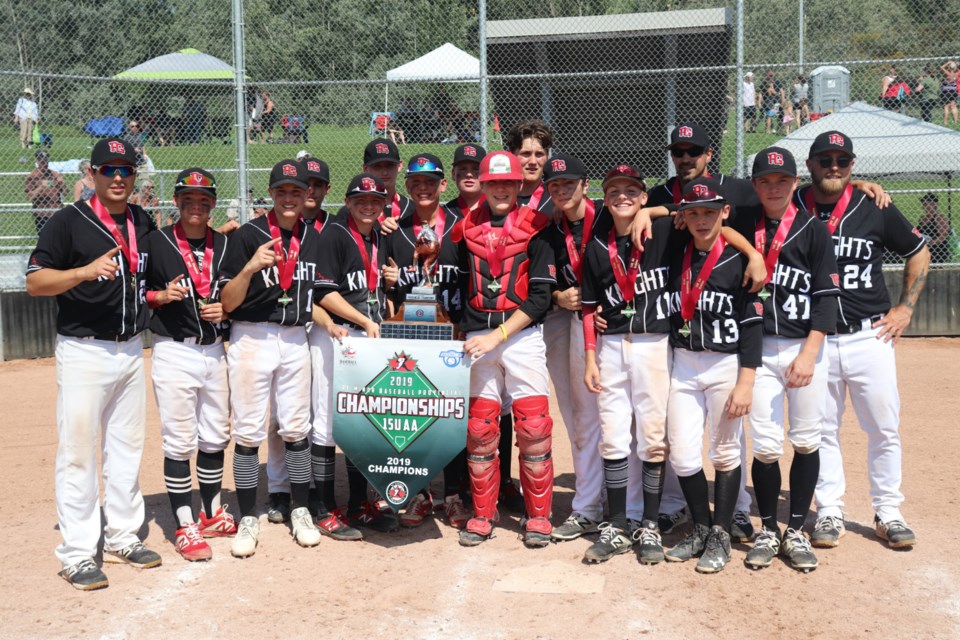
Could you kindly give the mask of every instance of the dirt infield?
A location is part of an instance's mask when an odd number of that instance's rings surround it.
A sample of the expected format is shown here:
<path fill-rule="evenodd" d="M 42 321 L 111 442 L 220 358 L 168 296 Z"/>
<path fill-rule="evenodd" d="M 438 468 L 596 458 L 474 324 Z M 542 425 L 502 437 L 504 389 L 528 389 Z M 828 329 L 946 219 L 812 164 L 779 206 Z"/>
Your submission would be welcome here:
<path fill-rule="evenodd" d="M 865 441 L 849 409 L 843 427 L 848 484 L 846 536 L 837 550 L 817 550 L 821 568 L 808 575 L 797 574 L 780 561 L 761 573 L 750 572 L 741 564 L 747 547 L 736 544 L 732 563 L 716 577 L 695 574 L 692 563 L 641 567 L 633 555 L 620 556 L 601 566 L 585 566 L 579 561 L 589 541 L 578 540 L 536 551 L 524 549 L 517 538 L 517 520 L 508 518 L 495 539 L 475 549 L 459 548 L 454 530 L 432 520 L 416 531 L 371 535 L 362 543 L 324 541 L 315 549 L 301 549 L 291 540 L 287 526 L 264 524 L 257 555 L 242 562 L 229 556 L 230 540 L 212 539 L 215 557 L 208 563 L 187 563 L 172 548 L 173 522 L 163 484 L 158 415 L 150 400 L 148 438 L 141 477 L 147 507 L 146 542 L 164 556 L 163 567 L 141 572 L 125 566 L 107 565 L 111 588 L 93 593 L 77 592 L 56 576 L 59 566 L 52 552 L 59 540 L 53 496 L 53 464 L 55 453 L 55 368 L 53 359 L 0 363 L 5 439 L 0 451 L 0 470 L 7 493 L 0 506 L 8 547 L 0 559 L 0 636 L 48 638 L 355 638 L 376 637 L 433 638 L 739 638 L 960 638 L 960 559 L 953 513 L 960 505 L 957 453 L 960 448 L 960 340 L 911 339 L 898 346 L 903 421 L 905 514 L 918 534 L 918 547 L 901 553 L 887 549 L 874 536 L 865 470 Z M 569 512 L 573 479 L 567 438 L 560 428 L 555 447 L 557 478 L 554 522 L 559 523 Z M 345 485 L 342 458 L 338 462 L 338 480 Z M 233 486 L 228 466 L 225 487 Z"/>

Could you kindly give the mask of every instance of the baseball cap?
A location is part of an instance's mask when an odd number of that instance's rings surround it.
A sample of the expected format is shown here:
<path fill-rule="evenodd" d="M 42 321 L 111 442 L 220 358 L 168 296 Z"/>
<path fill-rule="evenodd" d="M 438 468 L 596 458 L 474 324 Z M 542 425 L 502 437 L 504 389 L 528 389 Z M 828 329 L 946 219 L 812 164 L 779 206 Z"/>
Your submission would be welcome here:
<path fill-rule="evenodd" d="M 486 150 L 482 146 L 471 144 L 466 144 L 458 146 L 454 153 L 453 166 L 461 162 L 467 161 L 480 163 L 487 154 Z"/>
<path fill-rule="evenodd" d="M 133 166 L 138 166 L 137 155 L 132 144 L 122 138 L 116 137 L 111 137 L 98 141 L 94 146 L 91 155 L 91 164 L 96 167 L 102 166 L 108 164 L 118 161 L 126 162 Z"/>
<path fill-rule="evenodd" d="M 721 185 L 716 179 L 710 178 L 698 178 L 688 183 L 683 190 L 683 198 L 680 204 L 679 210 L 682 211 L 693 208 L 699 207 L 703 207 L 715 209 L 720 209 L 726 204 L 726 200 L 721 191 Z"/>
<path fill-rule="evenodd" d="M 797 169 L 795 160 L 793 154 L 785 148 L 773 146 L 762 150 L 756 154 L 753 164 L 752 173 L 752 178 L 755 179 L 768 174 L 783 174 L 793 177 L 797 177 Z"/>
<path fill-rule="evenodd" d="M 638 167 L 633 165 L 621 164 L 609 170 L 606 175 L 602 184 L 602 188 L 605 189 L 609 182 L 615 179 L 628 179 L 635 182 L 646 190 L 646 184 Z"/>
<path fill-rule="evenodd" d="M 293 159 L 287 159 L 279 162 L 273 167 L 270 176 L 269 188 L 274 188 L 281 185 L 290 184 L 306 189 L 307 187 L 307 176 L 305 167 L 299 162 Z"/>
<path fill-rule="evenodd" d="M 845 153 L 854 159 L 856 156 L 853 151 L 852 139 L 838 131 L 833 130 L 822 133 L 816 137 L 810 149 L 808 158 L 812 158 L 822 153 L 833 151 L 839 151 Z"/>
<path fill-rule="evenodd" d="M 568 154 L 555 154 L 549 159 L 544 167 L 544 182 L 548 183 L 554 180 L 561 179 L 585 179 L 587 176 L 587 170 L 584 164 L 579 159 L 572 155 Z"/>
<path fill-rule="evenodd" d="M 753 77 L 754 75 L 755 74 L 751 71 L 748 71 L 745 75 L 745 77 Z"/>
<path fill-rule="evenodd" d="M 191 191 L 200 191 L 216 197 L 217 191 L 216 181 L 213 175 L 204 169 L 198 167 L 194 167 L 183 170 L 178 175 L 174 187 L 174 194 L 179 194 Z"/>
<path fill-rule="evenodd" d="M 386 138 L 376 138 L 365 146 L 364 153 L 363 164 L 370 165 L 387 161 L 401 163 L 399 151 L 395 143 Z"/>
<path fill-rule="evenodd" d="M 695 123 L 689 122 L 680 122 L 673 130 L 670 135 L 670 144 L 666 147 L 669 149 L 678 144 L 688 144 L 705 149 L 711 147 L 711 140 L 709 135 L 703 127 Z"/>
<path fill-rule="evenodd" d="M 438 157 L 429 153 L 424 153 L 413 156 L 408 162 L 406 169 L 407 178 L 416 175 L 428 175 L 439 178 L 444 178 L 444 169 L 442 163 Z"/>
<path fill-rule="evenodd" d="M 28 95 L 33 96 L 34 94 L 33 90 L 29 88 L 25 88 L 22 93 L 25 95 Z"/>
<path fill-rule="evenodd" d="M 307 158 L 311 156 L 310 152 L 306 150 L 300 150 L 296 155 L 296 160 L 301 161 L 305 158 Z"/>
<path fill-rule="evenodd" d="M 486 155 L 481 162 L 480 167 L 480 173 L 479 182 L 502 180 L 510 180 L 523 181 L 523 175 L 519 159 L 513 154 L 507 151 L 495 151 Z"/>
<path fill-rule="evenodd" d="M 306 172 L 306 179 L 316 179 L 328 184 L 330 183 L 330 175 L 327 163 L 319 159 L 308 156 L 300 161 Z"/>
<path fill-rule="evenodd" d="M 354 177 L 349 184 L 344 198 L 348 198 L 359 195 L 369 195 L 378 196 L 387 199 L 387 192 L 385 186 L 379 179 L 372 175 L 367 173 L 363 173 Z"/>

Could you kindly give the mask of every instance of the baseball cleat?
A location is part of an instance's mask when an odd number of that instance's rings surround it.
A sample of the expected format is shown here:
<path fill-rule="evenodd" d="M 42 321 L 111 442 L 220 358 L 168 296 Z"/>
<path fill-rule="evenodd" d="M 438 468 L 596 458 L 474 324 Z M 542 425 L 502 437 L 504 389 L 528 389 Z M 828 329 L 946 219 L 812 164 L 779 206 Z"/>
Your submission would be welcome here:
<path fill-rule="evenodd" d="M 314 523 L 312 516 L 307 507 L 298 507 L 291 512 L 292 536 L 299 545 L 303 547 L 310 547 L 317 546 L 321 540 L 321 534 Z"/>
<path fill-rule="evenodd" d="M 546 546 L 550 543 L 551 537 L 552 526 L 548 519 L 543 517 L 525 519 L 523 525 L 525 530 L 523 536 L 523 543 L 528 548 L 542 548 Z"/>
<path fill-rule="evenodd" d="M 476 546 L 493 537 L 493 521 L 484 517 L 474 517 L 467 522 L 464 530 L 460 531 L 459 538 L 459 545 L 469 547 Z"/>
<path fill-rule="evenodd" d="M 105 549 L 103 558 L 106 563 L 128 564 L 137 568 L 143 569 L 156 567 L 162 564 L 162 559 L 160 555 L 149 549 L 142 542 L 138 541 L 118 550 L 109 550 Z"/>
<path fill-rule="evenodd" d="M 572 512 L 568 518 L 559 526 L 553 529 L 551 535 L 551 539 L 556 542 L 574 540 L 584 535 L 598 532 L 600 523 L 585 516 L 577 512 Z"/>
<path fill-rule="evenodd" d="M 432 499 L 422 493 L 417 493 L 400 516 L 399 519 L 401 525 L 405 527 L 412 528 L 422 525 L 426 517 L 433 512 L 433 506 Z"/>
<path fill-rule="evenodd" d="M 358 528 L 369 528 L 375 531 L 386 533 L 395 531 L 400 527 L 397 519 L 392 512 L 382 512 L 375 503 L 369 501 L 362 504 L 360 508 L 355 510 L 351 510 L 347 512 L 347 523 Z"/>
<path fill-rule="evenodd" d="M 673 562 L 683 562 L 693 558 L 698 557 L 704 552 L 707 538 L 710 533 L 710 529 L 706 526 L 695 523 L 692 531 L 684 540 L 670 549 L 665 555 L 665 560 Z"/>
<path fill-rule="evenodd" d="M 656 523 L 651 520 L 647 520 L 642 522 L 640 527 L 633 532 L 632 537 L 638 547 L 638 560 L 641 564 L 650 565 L 658 564 L 664 560 L 665 556 L 661 536 Z"/>
<path fill-rule="evenodd" d="M 712 574 L 722 571 L 731 558 L 731 535 L 718 525 L 714 525 L 711 529 L 706 541 L 704 550 L 699 559 L 695 568 L 698 573 Z"/>
<path fill-rule="evenodd" d="M 259 520 L 254 516 L 244 516 L 240 521 L 237 533 L 233 541 L 231 548 L 231 553 L 234 557 L 243 558 L 251 556 L 255 553 L 258 543 L 260 528 Z"/>
<path fill-rule="evenodd" d="M 845 527 L 842 517 L 830 516 L 826 516 L 817 519 L 810 539 L 813 547 L 822 548 L 833 548 L 839 546 L 839 540 L 845 533 Z"/>
<path fill-rule="evenodd" d="M 682 510 L 672 513 L 660 513 L 658 516 L 658 527 L 662 535 L 667 535 L 673 532 L 675 528 L 687 522 L 688 518 L 685 509 L 680 509 Z"/>
<path fill-rule="evenodd" d="M 634 542 L 632 538 L 628 536 L 624 530 L 607 522 L 599 524 L 600 537 L 597 542 L 593 543 L 584 553 L 583 561 L 590 564 L 604 562 L 615 556 L 629 552 Z"/>
<path fill-rule="evenodd" d="M 781 547 L 780 552 L 789 562 L 792 568 L 807 573 L 817 568 L 818 561 L 812 550 L 810 542 L 802 532 L 788 527 L 784 535 Z"/>
<path fill-rule="evenodd" d="M 748 552 L 744 562 L 747 567 L 756 570 L 758 570 L 769 567 L 780 551 L 780 540 L 779 533 L 762 527 L 761 530 L 757 536 L 752 549 Z"/>
<path fill-rule="evenodd" d="M 276 524 L 280 524 L 286 521 L 290 518 L 291 506 L 291 497 L 289 493 L 269 493 L 269 507 L 267 513 L 267 518 L 270 523 Z"/>
<path fill-rule="evenodd" d="M 199 527 L 197 523 L 188 523 L 176 531 L 175 544 L 177 550 L 183 558 L 189 561 L 204 561 L 212 558 L 212 550 L 207 542 L 203 540 Z"/>
<path fill-rule="evenodd" d="M 62 577 L 76 589 L 87 591 L 100 589 L 108 587 L 109 583 L 107 577 L 96 564 L 93 559 L 87 558 L 76 563 L 62 570 L 59 574 Z"/>
<path fill-rule="evenodd" d="M 200 522 L 198 524 L 200 534 L 204 537 L 227 537 L 235 535 L 237 531 L 237 526 L 232 514 L 229 513 L 227 505 L 222 505 L 215 514 L 211 518 L 207 518 L 202 508 L 199 513 Z"/>
<path fill-rule="evenodd" d="M 321 534 L 329 536 L 335 540 L 344 541 L 354 541 L 363 540 L 363 533 L 359 530 L 347 524 L 343 515 L 339 509 L 335 509 L 329 513 L 319 517 L 316 524 Z"/>
<path fill-rule="evenodd" d="M 443 506 L 445 515 L 450 526 L 457 529 L 463 529 L 470 518 L 469 512 L 458 494 L 445 497 Z"/>
<path fill-rule="evenodd" d="M 498 502 L 506 511 L 519 514 L 525 513 L 525 505 L 521 491 L 512 480 L 508 480 L 500 484 Z"/>
<path fill-rule="evenodd" d="M 901 520 L 893 520 L 883 523 L 877 515 L 874 521 L 876 535 L 887 542 L 888 546 L 895 549 L 911 547 L 916 544 L 916 538 L 914 532 Z"/>
<path fill-rule="evenodd" d="M 754 533 L 754 528 L 750 520 L 748 513 L 741 511 L 736 511 L 733 517 L 730 534 L 731 539 L 740 542 L 749 542 L 753 539 Z"/>

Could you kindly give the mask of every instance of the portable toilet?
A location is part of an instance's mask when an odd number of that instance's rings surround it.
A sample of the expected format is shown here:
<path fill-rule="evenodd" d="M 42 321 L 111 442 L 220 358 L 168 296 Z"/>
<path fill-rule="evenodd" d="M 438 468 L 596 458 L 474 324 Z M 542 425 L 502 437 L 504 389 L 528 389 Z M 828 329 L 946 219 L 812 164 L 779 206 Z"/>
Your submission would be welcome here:
<path fill-rule="evenodd" d="M 809 74 L 810 94 L 810 112 L 823 113 L 838 111 L 850 103 L 850 71 L 844 67 L 835 65 L 818 67 Z"/>

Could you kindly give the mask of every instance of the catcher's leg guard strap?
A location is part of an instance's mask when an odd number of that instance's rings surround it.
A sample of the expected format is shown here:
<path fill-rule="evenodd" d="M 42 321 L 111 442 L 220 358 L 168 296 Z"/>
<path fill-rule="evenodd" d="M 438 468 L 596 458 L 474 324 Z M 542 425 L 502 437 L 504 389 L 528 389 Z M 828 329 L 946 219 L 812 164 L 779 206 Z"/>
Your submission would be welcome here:
<path fill-rule="evenodd" d="M 473 499 L 474 509 L 476 516 L 489 519 L 493 519 L 495 515 L 499 487 L 500 475 L 499 461 L 495 449 L 494 452 L 486 455 L 467 454 L 467 462 Z"/>

